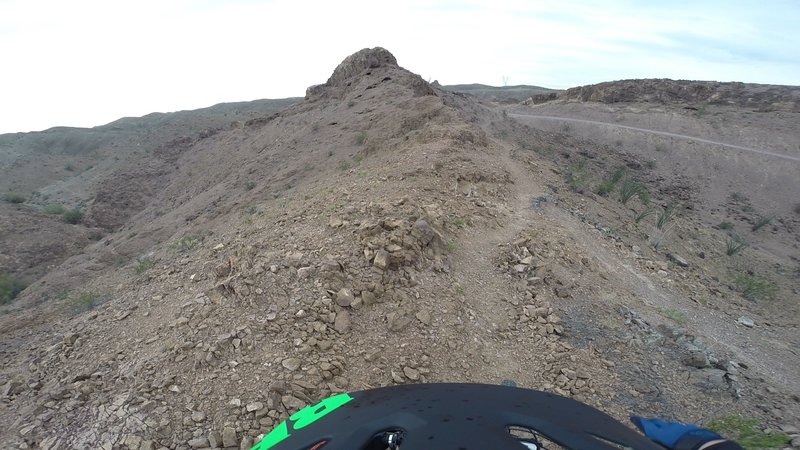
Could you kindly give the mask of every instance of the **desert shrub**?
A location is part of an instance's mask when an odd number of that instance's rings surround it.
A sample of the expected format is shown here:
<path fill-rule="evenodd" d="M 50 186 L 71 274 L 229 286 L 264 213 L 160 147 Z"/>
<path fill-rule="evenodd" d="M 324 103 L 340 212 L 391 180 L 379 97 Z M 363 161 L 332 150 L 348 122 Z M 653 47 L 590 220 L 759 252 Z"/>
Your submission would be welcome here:
<path fill-rule="evenodd" d="M 587 161 L 584 159 L 580 159 L 569 166 L 566 175 L 566 180 L 571 189 L 576 192 L 582 193 L 589 186 L 590 178 L 587 172 Z"/>
<path fill-rule="evenodd" d="M 77 208 L 73 209 L 67 210 L 62 213 L 62 218 L 64 222 L 71 224 L 77 224 L 81 222 L 83 216 L 81 211 Z"/>
<path fill-rule="evenodd" d="M 75 170 L 75 168 L 73 164 L 69 163 L 65 165 L 64 168 L 66 171 L 70 171 L 71 172 Z"/>
<path fill-rule="evenodd" d="M 615 185 L 609 180 L 603 180 L 598 186 L 595 192 L 599 195 L 603 196 L 607 196 L 609 194 L 614 191 Z"/>
<path fill-rule="evenodd" d="M 364 131 L 360 131 L 356 136 L 354 141 L 356 145 L 364 145 L 367 140 L 367 133 Z"/>
<path fill-rule="evenodd" d="M 657 164 L 655 160 L 650 160 L 645 162 L 645 167 L 646 167 L 651 170 L 655 169 Z"/>
<path fill-rule="evenodd" d="M 756 429 L 761 423 L 756 419 L 732 415 L 713 420 L 706 425 L 708 429 L 730 438 L 747 450 L 754 450 L 772 448 L 781 448 L 787 445 L 791 440 L 788 436 L 782 433 L 766 433 Z"/>
<path fill-rule="evenodd" d="M 247 190 L 251 190 L 256 187 L 256 182 L 255 182 L 251 180 L 247 180 L 244 185 L 246 191 Z"/>
<path fill-rule="evenodd" d="M 729 199 L 732 201 L 737 202 L 744 202 L 748 201 L 748 199 L 745 195 L 740 192 L 734 192 L 729 195 Z"/>
<path fill-rule="evenodd" d="M 154 267 L 155 263 L 153 259 L 149 257 L 141 257 L 143 258 L 138 258 L 136 263 L 134 266 L 134 270 L 136 274 L 141 274 Z"/>
<path fill-rule="evenodd" d="M 732 223 L 728 221 L 723 221 L 718 224 L 717 227 L 722 230 L 732 230 L 734 227 L 733 223 Z"/>
<path fill-rule="evenodd" d="M 654 214 L 655 214 L 656 210 L 651 206 L 647 206 L 646 208 L 635 217 L 635 223 L 637 224 L 639 223 L 646 218 Z"/>
<path fill-rule="evenodd" d="M 661 314 L 668 318 L 681 325 L 687 324 L 687 319 L 686 315 L 682 311 L 675 309 L 664 309 Z"/>
<path fill-rule="evenodd" d="M 774 300 L 775 296 L 777 293 L 777 287 L 770 281 L 759 277 L 748 275 L 741 275 L 736 277 L 735 282 L 737 288 L 746 299 L 754 301 L 761 300 Z"/>
<path fill-rule="evenodd" d="M 630 178 L 626 178 L 622 183 L 619 189 L 619 199 L 623 205 L 627 203 L 632 197 L 637 196 L 642 196 L 642 193 L 645 189 L 641 184 L 634 180 Z M 649 194 L 647 198 L 649 199 Z"/>
<path fill-rule="evenodd" d="M 26 285 L 20 280 L 15 277 L 11 274 L 0 272 L 0 304 L 5 304 L 10 302 L 15 299 L 17 295 L 25 289 Z"/>
<path fill-rule="evenodd" d="M 177 252 L 184 253 L 190 251 L 202 242 L 203 238 L 202 236 L 191 235 L 185 236 L 176 241 L 172 246 Z"/>
<path fill-rule="evenodd" d="M 745 240 L 736 234 L 731 234 L 726 240 L 726 256 L 732 256 L 738 253 L 749 245 Z"/>
<path fill-rule="evenodd" d="M 668 204 L 659 214 L 656 221 L 656 227 L 661 230 L 665 229 L 670 222 L 674 219 L 675 212 L 675 208 L 674 204 Z"/>
<path fill-rule="evenodd" d="M 775 216 L 773 215 L 770 215 L 766 216 L 760 216 L 757 221 L 753 224 L 752 229 L 753 233 L 757 231 L 763 227 L 769 224 L 774 220 Z"/>
<path fill-rule="evenodd" d="M 103 294 L 92 292 L 64 292 L 59 295 L 60 298 L 64 298 L 68 306 L 76 313 L 81 313 L 92 309 L 110 300 L 111 296 L 107 294 Z"/>
<path fill-rule="evenodd" d="M 20 204 L 25 202 L 26 198 L 20 194 L 16 193 L 9 192 L 9 193 L 4 194 L 3 198 L 6 202 L 14 204 Z"/>
<path fill-rule="evenodd" d="M 466 227 L 467 223 L 465 219 L 460 217 L 457 217 L 452 220 L 453 225 L 459 228 L 462 228 Z"/>
<path fill-rule="evenodd" d="M 52 203 L 45 206 L 42 211 L 46 214 L 53 215 L 63 215 L 67 210 L 62 204 Z"/>

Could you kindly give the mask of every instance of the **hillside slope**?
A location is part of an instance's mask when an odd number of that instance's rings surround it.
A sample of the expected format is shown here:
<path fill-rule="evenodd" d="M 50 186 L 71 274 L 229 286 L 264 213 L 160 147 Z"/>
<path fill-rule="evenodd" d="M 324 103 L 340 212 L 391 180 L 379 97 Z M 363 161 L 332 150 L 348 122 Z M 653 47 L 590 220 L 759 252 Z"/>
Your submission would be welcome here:
<path fill-rule="evenodd" d="M 710 276 L 693 256 L 690 267 L 668 263 L 663 250 L 653 250 L 639 234 L 620 236 L 587 215 L 599 210 L 621 222 L 628 211 L 606 197 L 590 197 L 572 190 L 563 173 L 586 151 L 585 140 L 524 126 L 467 96 L 441 90 L 401 67 L 386 49 L 364 49 L 342 61 L 325 84 L 309 88 L 305 100 L 278 113 L 198 139 L 161 146 L 152 157 L 170 162 L 170 174 L 151 189 L 141 209 L 115 231 L 34 283 L 0 319 L 0 384 L 5 385 L 0 410 L 0 440 L 21 448 L 193 448 L 249 446 L 290 413 L 333 393 L 399 383 L 446 381 L 498 382 L 509 377 L 525 387 L 541 389 L 585 401 L 623 420 L 631 413 L 702 422 L 742 409 L 773 427 L 792 423 L 799 414 L 797 359 L 792 357 L 797 329 L 760 326 L 751 329 L 737 324 L 730 314 L 761 312 Z M 74 279 L 87 280 L 59 300 L 44 301 L 54 287 Z M 676 234 L 693 230 L 696 220 L 687 214 L 676 221 Z M 664 315 L 671 310 L 687 311 L 679 324 Z M 691 300 L 716 292 L 721 294 L 702 305 Z M 670 199 L 655 191 L 653 201 L 665 204 Z M 723 291 L 732 309 L 721 308 Z"/>

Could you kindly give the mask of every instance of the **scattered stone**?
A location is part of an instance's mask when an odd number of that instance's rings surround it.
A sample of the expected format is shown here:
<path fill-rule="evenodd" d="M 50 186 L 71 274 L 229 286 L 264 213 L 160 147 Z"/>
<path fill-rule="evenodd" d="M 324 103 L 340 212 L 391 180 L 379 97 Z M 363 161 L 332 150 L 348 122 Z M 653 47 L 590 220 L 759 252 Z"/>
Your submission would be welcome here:
<path fill-rule="evenodd" d="M 404 367 L 403 370 L 404 375 L 411 381 L 415 381 L 419 380 L 420 375 L 419 371 L 413 368 L 409 367 Z"/>
<path fill-rule="evenodd" d="M 389 252 L 383 249 L 379 249 L 375 254 L 373 262 L 374 266 L 382 270 L 384 270 L 388 267 L 389 263 Z"/>
<path fill-rule="evenodd" d="M 293 412 L 298 411 L 306 406 L 306 403 L 302 400 L 294 396 L 290 395 L 284 395 L 281 399 L 283 406 L 288 410 Z"/>
<path fill-rule="evenodd" d="M 340 306 L 346 307 L 351 305 L 354 299 L 353 291 L 347 288 L 341 288 L 336 295 L 336 303 Z"/>
<path fill-rule="evenodd" d="M 209 440 L 205 437 L 199 437 L 191 439 L 186 443 L 192 448 L 204 448 L 209 447 Z"/>
<path fill-rule="evenodd" d="M 678 265 L 682 267 L 688 267 L 689 265 L 688 261 L 676 254 L 671 253 L 667 253 L 667 258 L 669 259 Z"/>
<path fill-rule="evenodd" d="M 236 430 L 232 427 L 224 427 L 222 435 L 222 442 L 224 447 L 237 447 L 238 443 L 236 436 Z"/>
<path fill-rule="evenodd" d="M 254 443 L 253 438 L 249 436 L 244 436 L 240 444 L 240 450 L 250 450 L 252 447 Z"/>
<path fill-rule="evenodd" d="M 415 317 L 422 323 L 425 325 L 430 325 L 432 321 L 432 317 L 430 312 L 428 311 L 423 310 L 416 313 Z"/>
<path fill-rule="evenodd" d="M 522 264 L 516 264 L 518 265 L 514 265 L 513 268 L 516 273 L 523 273 L 527 271 L 529 267 L 528 265 Z"/>
<path fill-rule="evenodd" d="M 754 321 L 750 318 L 745 316 L 742 316 L 737 319 L 737 323 L 744 326 L 749 328 L 753 328 L 755 325 Z"/>
<path fill-rule="evenodd" d="M 261 402 L 253 402 L 248 404 L 247 403 L 246 410 L 248 412 L 252 412 L 263 409 L 265 405 Z"/>
<path fill-rule="evenodd" d="M 346 311 L 341 311 L 336 314 L 336 317 L 334 323 L 334 329 L 340 333 L 344 333 L 350 329 L 351 323 L 348 312 Z"/>
<path fill-rule="evenodd" d="M 708 355 L 703 351 L 691 351 L 688 357 L 685 361 L 685 364 L 688 366 L 702 369 L 710 366 Z"/>
<path fill-rule="evenodd" d="M 206 417 L 205 413 L 198 411 L 196 411 L 191 414 L 191 419 L 195 422 L 199 423 L 205 421 Z"/>
<path fill-rule="evenodd" d="M 313 271 L 313 267 L 302 267 L 297 269 L 297 274 L 299 279 L 304 279 L 309 278 Z"/>
<path fill-rule="evenodd" d="M 222 438 L 220 433 L 216 431 L 211 431 L 213 432 L 210 432 L 208 437 L 209 445 L 211 448 L 218 448 L 223 447 L 223 443 Z"/>
<path fill-rule="evenodd" d="M 282 366 L 288 370 L 293 371 L 297 370 L 300 366 L 301 365 L 301 361 L 297 358 L 287 358 L 282 361 Z"/>

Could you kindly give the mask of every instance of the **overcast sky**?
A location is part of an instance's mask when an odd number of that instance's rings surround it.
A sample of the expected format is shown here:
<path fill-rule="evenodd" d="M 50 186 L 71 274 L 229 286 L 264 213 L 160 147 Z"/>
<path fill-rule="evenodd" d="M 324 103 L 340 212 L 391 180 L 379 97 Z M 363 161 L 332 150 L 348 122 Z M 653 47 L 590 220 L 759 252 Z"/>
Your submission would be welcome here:
<path fill-rule="evenodd" d="M 474 83 L 501 85 L 505 76 L 510 84 L 529 84 L 557 88 L 628 78 L 674 78 L 800 85 L 800 1 L 612 0 L 367 1 L 152 0 L 0 0 L 0 133 L 39 130 L 59 125 L 96 126 L 124 117 L 210 106 L 217 103 L 304 95 L 307 86 L 325 82 L 339 61 L 363 47 L 383 46 L 393 53 L 401 66 L 441 84 Z"/>

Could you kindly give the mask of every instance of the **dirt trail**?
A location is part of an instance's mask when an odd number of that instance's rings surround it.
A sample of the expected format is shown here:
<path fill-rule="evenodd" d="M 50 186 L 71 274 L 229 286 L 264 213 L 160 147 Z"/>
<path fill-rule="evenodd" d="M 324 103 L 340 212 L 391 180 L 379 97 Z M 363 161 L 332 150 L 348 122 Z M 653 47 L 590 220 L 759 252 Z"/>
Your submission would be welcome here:
<path fill-rule="evenodd" d="M 691 140 L 704 143 L 726 147 L 758 154 L 780 158 L 792 161 L 800 162 L 800 157 L 793 156 L 731 144 L 685 135 L 636 127 L 605 122 L 571 118 L 552 116 L 512 113 L 507 114 L 512 117 L 534 119 L 551 120 L 592 124 L 625 129 L 641 132 L 671 137 L 681 139 Z"/>
<path fill-rule="evenodd" d="M 531 367 L 525 361 L 537 358 L 535 349 L 524 349 L 524 356 L 516 353 L 521 349 L 518 342 L 504 343 L 498 332 L 512 327 L 516 318 L 515 307 L 506 301 L 517 295 L 507 275 L 499 273 L 497 262 L 502 251 L 511 242 L 534 220 L 535 213 L 529 206 L 532 196 L 544 188 L 534 182 L 530 173 L 520 168 L 507 153 L 500 158 L 511 175 L 514 191 L 507 205 L 508 215 L 502 227 L 491 230 L 481 229 L 472 229 L 462 239 L 470 244 L 457 247 L 454 257 L 458 269 L 454 275 L 457 283 L 464 287 L 465 305 L 472 320 L 473 329 L 471 333 L 482 348 L 482 356 L 490 362 L 484 366 L 484 377 L 498 381 L 507 378 L 512 378 L 524 385 L 531 385 L 534 381 L 529 379 Z"/>

